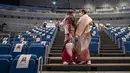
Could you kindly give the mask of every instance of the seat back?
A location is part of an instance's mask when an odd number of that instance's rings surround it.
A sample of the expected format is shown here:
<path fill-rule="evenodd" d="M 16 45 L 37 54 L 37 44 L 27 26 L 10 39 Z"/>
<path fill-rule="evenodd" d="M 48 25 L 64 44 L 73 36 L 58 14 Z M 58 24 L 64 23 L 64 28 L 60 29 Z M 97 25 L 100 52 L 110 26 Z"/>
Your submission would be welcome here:
<path fill-rule="evenodd" d="M 46 49 L 44 45 L 45 44 L 33 43 L 35 44 L 31 44 L 31 46 L 29 48 L 29 54 L 33 54 L 37 55 L 38 59 L 40 57 L 43 57 L 43 63 L 45 59 L 44 60 L 45 57 Z"/>
<path fill-rule="evenodd" d="M 9 69 L 12 61 L 12 56 L 10 55 L 0 55 L 0 73 L 9 73 Z"/>
<path fill-rule="evenodd" d="M 91 42 L 89 46 L 90 53 L 98 53 L 99 45 L 99 43 L 93 42 Z"/>
<path fill-rule="evenodd" d="M 5 59 L 0 59 L 0 73 L 8 73 L 9 71 L 9 60 Z"/>
<path fill-rule="evenodd" d="M 0 54 L 9 54 L 10 48 L 11 48 L 10 44 L 0 44 Z"/>
<path fill-rule="evenodd" d="M 18 47 L 18 48 L 15 46 L 22 43 L 18 43 L 17 44 L 11 48 L 10 54 L 13 56 L 14 59 L 18 55 L 26 53 L 28 50 L 27 50 L 28 47 L 26 44 L 23 44 L 23 46 L 22 47 Z M 21 48 L 21 50 L 19 48 Z M 17 49 L 16 49 L 17 48 Z"/>
<path fill-rule="evenodd" d="M 36 55 L 28 54 L 21 54 L 23 55 L 18 55 L 14 60 L 11 66 L 10 73 L 37 73 L 37 72 L 38 68 L 37 70 L 38 66 L 37 61 L 37 56 Z"/>

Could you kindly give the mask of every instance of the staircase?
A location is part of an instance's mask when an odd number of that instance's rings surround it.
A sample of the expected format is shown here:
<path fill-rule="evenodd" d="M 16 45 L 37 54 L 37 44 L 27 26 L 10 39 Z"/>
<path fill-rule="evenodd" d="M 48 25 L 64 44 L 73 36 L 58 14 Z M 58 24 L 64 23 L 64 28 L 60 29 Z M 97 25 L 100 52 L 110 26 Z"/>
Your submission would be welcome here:
<path fill-rule="evenodd" d="M 61 55 L 63 47 L 64 41 L 64 32 L 60 32 L 58 31 L 56 35 L 56 38 L 50 52 L 49 57 L 49 64 L 50 64 L 54 63 L 52 64 L 57 63 L 61 64 L 62 62 Z M 59 61 L 60 61 L 60 62 L 59 63 Z"/>
<path fill-rule="evenodd" d="M 64 32 L 57 32 L 56 38 L 50 52 L 48 59 L 48 64 L 44 65 L 43 66 L 43 71 L 130 71 L 130 57 L 120 57 L 124 55 L 123 54 L 122 49 L 119 49 L 109 38 L 102 30 L 100 33 L 101 41 L 100 56 L 102 57 L 92 56 L 91 57 L 92 64 L 90 65 L 77 65 L 79 64 L 73 65 L 63 65 L 62 62 L 61 54 L 64 42 Z"/>
<path fill-rule="evenodd" d="M 123 51 L 122 49 L 118 48 L 118 47 L 109 37 L 104 31 L 100 31 L 100 39 L 101 43 L 100 50 L 100 56 L 103 57 L 115 57 L 124 56 Z"/>

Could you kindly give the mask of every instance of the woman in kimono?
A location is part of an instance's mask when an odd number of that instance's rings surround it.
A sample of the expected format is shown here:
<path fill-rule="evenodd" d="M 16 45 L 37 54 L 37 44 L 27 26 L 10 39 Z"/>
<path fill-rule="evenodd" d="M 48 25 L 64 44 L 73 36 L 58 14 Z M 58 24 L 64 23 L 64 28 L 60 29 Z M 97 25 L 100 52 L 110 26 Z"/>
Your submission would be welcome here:
<path fill-rule="evenodd" d="M 63 64 L 75 64 L 74 59 L 74 44 L 72 43 L 75 30 L 75 15 L 73 10 L 71 10 L 67 12 L 67 15 L 62 22 L 62 23 L 64 26 L 65 31 L 65 35 L 64 46 L 62 52 L 62 56 Z"/>
<path fill-rule="evenodd" d="M 76 30 L 76 35 L 78 38 L 78 42 L 80 46 L 80 47 L 77 48 L 76 52 L 78 64 L 85 64 L 86 63 L 91 64 L 90 56 L 88 46 L 89 48 L 89 45 L 91 41 L 90 29 L 90 25 L 92 21 L 92 19 L 87 15 L 87 11 L 85 9 L 81 9 L 80 12 L 80 16 L 81 16 L 76 26 L 77 27 Z"/>

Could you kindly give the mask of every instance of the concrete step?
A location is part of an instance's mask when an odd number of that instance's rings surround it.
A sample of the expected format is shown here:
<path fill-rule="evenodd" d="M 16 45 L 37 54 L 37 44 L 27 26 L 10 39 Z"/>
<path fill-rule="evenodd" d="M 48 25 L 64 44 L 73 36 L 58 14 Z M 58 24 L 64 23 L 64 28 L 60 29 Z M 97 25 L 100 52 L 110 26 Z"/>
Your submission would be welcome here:
<path fill-rule="evenodd" d="M 53 43 L 53 47 L 63 47 L 65 45 L 54 45 Z"/>
<path fill-rule="evenodd" d="M 105 57 L 117 57 L 124 56 L 124 54 L 122 53 L 100 53 L 100 56 Z"/>
<path fill-rule="evenodd" d="M 109 45 L 111 46 L 104 45 L 99 46 L 102 48 L 118 48 L 118 46 L 116 45 Z"/>
<path fill-rule="evenodd" d="M 107 48 L 105 47 L 110 48 L 118 48 L 118 46 L 114 44 L 115 45 L 104 45 L 104 44 L 99 47 L 103 48 Z"/>
<path fill-rule="evenodd" d="M 113 42 L 101 42 L 101 45 L 106 45 L 111 43 L 111 45 L 115 45 L 115 43 Z"/>
<path fill-rule="evenodd" d="M 50 52 L 49 57 L 61 57 L 61 53 L 51 53 Z"/>
<path fill-rule="evenodd" d="M 130 57 L 91 57 L 91 60 L 92 64 L 101 64 L 114 63 L 130 63 Z M 49 59 L 49 64 L 55 64 L 53 63 L 58 64 L 62 64 L 62 62 L 63 62 L 61 57 L 51 57 L 47 58 Z"/>
<path fill-rule="evenodd" d="M 62 50 L 59 50 L 59 52 L 51 52 L 49 55 L 49 57 L 61 57 Z M 93 57 L 98 57 L 101 56 L 95 53 L 91 53 L 90 56 Z M 61 52 L 60 53 L 60 51 L 61 51 Z"/>
<path fill-rule="evenodd" d="M 100 53 L 123 53 L 123 51 L 121 50 L 100 50 Z"/>
<path fill-rule="evenodd" d="M 103 48 L 101 46 L 100 50 L 122 50 L 118 48 L 111 48 L 107 47 Z"/>
<path fill-rule="evenodd" d="M 51 50 L 51 53 L 61 53 L 63 51 L 61 50 Z"/>
<path fill-rule="evenodd" d="M 43 71 L 130 71 L 130 64 L 126 63 L 125 64 L 123 63 L 120 64 L 116 63 L 112 64 L 114 63 L 110 64 L 112 63 L 108 64 L 96 64 L 86 65 L 88 64 L 84 65 L 70 65 L 56 64 L 51 64 L 43 65 Z"/>
<path fill-rule="evenodd" d="M 62 50 L 64 48 L 62 47 L 52 47 L 51 50 Z"/>
<path fill-rule="evenodd" d="M 115 47 L 116 45 L 118 48 L 118 45 L 110 43 L 108 44 L 103 44 L 100 46 L 106 46 L 104 47 L 108 46 L 107 47 L 111 46 Z"/>

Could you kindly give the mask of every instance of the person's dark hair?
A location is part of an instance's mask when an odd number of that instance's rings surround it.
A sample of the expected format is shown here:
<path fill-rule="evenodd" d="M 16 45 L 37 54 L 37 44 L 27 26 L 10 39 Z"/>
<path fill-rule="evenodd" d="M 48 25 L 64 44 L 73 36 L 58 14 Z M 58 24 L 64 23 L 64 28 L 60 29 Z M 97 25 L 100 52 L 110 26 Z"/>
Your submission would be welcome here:
<path fill-rule="evenodd" d="M 74 10 L 69 10 L 67 13 L 67 15 L 72 15 L 74 12 Z"/>
<path fill-rule="evenodd" d="M 82 9 L 79 11 L 85 14 L 87 14 L 87 9 Z"/>
<path fill-rule="evenodd" d="M 68 19 L 74 28 L 75 26 L 75 17 L 73 16 L 74 10 L 70 10 L 67 12 L 67 16 L 68 15 L 70 16 L 66 18 L 67 21 Z"/>

